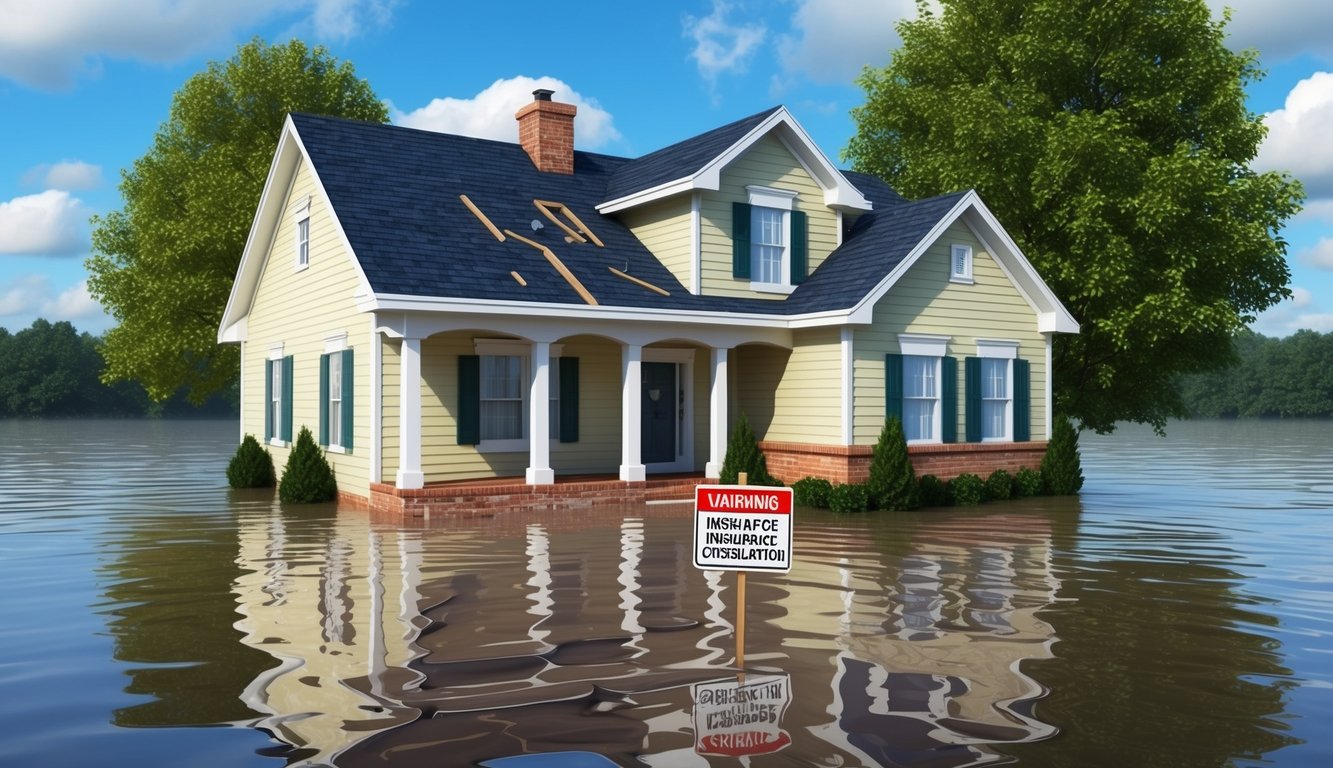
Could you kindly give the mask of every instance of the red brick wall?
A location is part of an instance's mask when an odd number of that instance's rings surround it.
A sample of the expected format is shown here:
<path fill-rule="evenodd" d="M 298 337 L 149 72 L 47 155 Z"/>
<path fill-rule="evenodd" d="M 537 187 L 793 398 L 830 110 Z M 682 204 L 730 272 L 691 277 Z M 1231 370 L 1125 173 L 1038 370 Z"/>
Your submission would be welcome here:
<path fill-rule="evenodd" d="M 534 101 L 524 106 L 516 115 L 519 125 L 519 142 L 532 159 L 539 171 L 567 174 L 573 174 L 574 120 L 576 109 L 574 105 L 550 101 Z"/>
<path fill-rule="evenodd" d="M 917 476 L 932 474 L 942 479 L 950 479 L 969 471 L 984 478 L 996 469 L 1004 469 L 1012 474 L 1023 467 L 1037 469 L 1046 451 L 1047 442 L 1028 442 L 1024 443 L 973 443 L 908 446 L 908 453 Z M 770 474 L 788 485 L 805 477 L 821 477 L 835 483 L 863 482 L 867 479 L 872 451 L 872 446 L 835 446 L 782 442 L 760 441 L 759 446 L 764 454 Z"/>

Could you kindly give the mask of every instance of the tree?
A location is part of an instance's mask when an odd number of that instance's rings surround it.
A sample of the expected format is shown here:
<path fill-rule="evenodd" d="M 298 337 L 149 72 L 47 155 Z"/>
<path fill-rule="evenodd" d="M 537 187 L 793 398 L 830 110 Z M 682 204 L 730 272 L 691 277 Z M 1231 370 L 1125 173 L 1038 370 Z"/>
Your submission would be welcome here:
<path fill-rule="evenodd" d="M 1167 418 L 1185 413 L 1177 385 L 1180 374 L 1214 370 L 1232 362 L 1231 336 L 1258 313 L 1289 295 L 1282 224 L 1298 210 L 1303 195 L 1299 183 L 1284 173 L 1256 173 L 1249 166 L 1264 135 L 1264 125 L 1245 105 L 1244 86 L 1259 76 L 1254 51 L 1234 53 L 1224 46 L 1226 16 L 1214 22 L 1203 0 L 942 0 L 938 17 L 920 3 L 920 18 L 899 23 L 902 46 L 884 69 L 866 69 L 858 80 L 868 101 L 853 111 L 859 129 L 844 152 L 858 170 L 879 174 L 910 198 L 975 188 L 1081 325 L 1080 335 L 1057 335 L 1054 356 L 1055 407 L 1087 428 L 1109 432 L 1117 421 L 1147 422 L 1161 430 Z"/>
<path fill-rule="evenodd" d="M 191 77 L 174 96 L 168 120 L 161 125 L 148 152 L 122 173 L 123 209 L 93 219 L 93 255 L 87 262 L 90 292 L 120 323 L 106 335 L 103 353 L 107 362 L 103 380 L 137 379 L 154 400 L 163 400 L 184 386 L 195 403 L 237 378 L 239 366 L 237 347 L 216 344 L 217 329 L 287 112 L 298 111 L 383 122 L 389 118 L 385 107 L 349 63 L 336 61 L 322 46 L 309 49 L 300 41 L 270 46 L 257 39 L 240 47 L 234 57 Z"/>
<path fill-rule="evenodd" d="M 906 440 L 900 419 L 891 415 L 885 422 L 873 451 L 866 486 L 871 506 L 875 509 L 893 511 L 916 509 L 919 505 L 915 472 L 908 454 Z"/>
<path fill-rule="evenodd" d="M 746 472 L 748 485 L 779 486 L 783 484 L 768 474 L 765 457 L 758 447 L 758 442 L 743 412 L 732 430 L 720 472 L 719 482 L 723 484 L 734 484 L 738 482 L 739 473 Z"/>
<path fill-rule="evenodd" d="M 291 504 L 319 503 L 337 500 L 336 477 L 323 452 L 315 443 L 309 428 L 302 426 L 285 466 L 279 488 L 279 498 L 282 503 Z"/>

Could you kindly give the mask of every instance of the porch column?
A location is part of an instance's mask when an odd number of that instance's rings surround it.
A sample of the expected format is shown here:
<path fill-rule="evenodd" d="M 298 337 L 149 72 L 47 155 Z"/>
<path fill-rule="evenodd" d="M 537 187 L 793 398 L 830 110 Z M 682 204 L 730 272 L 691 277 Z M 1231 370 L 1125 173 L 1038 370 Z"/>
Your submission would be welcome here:
<path fill-rule="evenodd" d="M 421 397 L 421 339 L 404 337 L 402 343 L 399 377 L 399 405 L 400 413 L 399 436 L 399 466 L 396 476 L 396 486 L 401 489 L 418 489 L 424 487 L 424 476 L 421 466 L 421 444 L 422 422 Z"/>
<path fill-rule="evenodd" d="M 531 374 L 529 386 L 529 465 L 526 470 L 526 482 L 530 485 L 550 484 L 554 482 L 554 474 L 550 464 L 550 342 L 538 341 L 532 345 Z"/>
<path fill-rule="evenodd" d="M 641 377 L 642 345 L 630 344 L 624 347 L 622 353 L 622 463 L 620 467 L 620 480 L 625 481 L 642 481 L 646 479 L 646 469 L 641 460 L 641 435 L 642 384 Z"/>
<path fill-rule="evenodd" d="M 712 348 L 711 353 L 710 386 L 710 434 L 709 443 L 710 453 L 705 468 L 706 478 L 716 479 L 720 477 L 721 471 L 725 456 L 728 433 L 728 348 Z"/>

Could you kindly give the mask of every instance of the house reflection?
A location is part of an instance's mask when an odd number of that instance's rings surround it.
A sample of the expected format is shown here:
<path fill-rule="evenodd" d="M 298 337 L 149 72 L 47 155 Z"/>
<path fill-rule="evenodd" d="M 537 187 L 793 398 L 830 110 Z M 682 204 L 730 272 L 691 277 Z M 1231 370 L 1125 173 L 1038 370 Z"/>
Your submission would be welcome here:
<path fill-rule="evenodd" d="M 527 751 L 591 748 L 625 764 L 707 765 L 694 751 L 691 684 L 718 679 L 733 661 L 733 576 L 692 568 L 688 509 L 652 514 L 639 507 L 560 526 L 548 519 L 444 531 L 381 530 L 356 513 L 341 514 L 313 527 L 275 510 L 243 518 L 235 591 L 245 644 L 271 655 L 279 664 L 256 677 L 243 694 L 247 705 L 267 715 L 258 725 L 297 749 L 305 764 L 372 765 L 414 764 L 434 755 L 457 765 Z M 950 517 L 918 526 L 895 551 L 884 551 L 872 525 L 799 527 L 792 574 L 752 579 L 747 657 L 754 667 L 788 671 L 799 694 L 782 724 L 794 739 L 784 758 L 843 765 L 967 765 L 997 758 L 990 745 L 1045 738 L 1054 729 L 1030 716 L 1031 703 L 1043 690 L 1018 668 L 1022 660 L 1048 658 L 1054 631 L 1036 614 L 1056 593 L 1045 516 Z"/>

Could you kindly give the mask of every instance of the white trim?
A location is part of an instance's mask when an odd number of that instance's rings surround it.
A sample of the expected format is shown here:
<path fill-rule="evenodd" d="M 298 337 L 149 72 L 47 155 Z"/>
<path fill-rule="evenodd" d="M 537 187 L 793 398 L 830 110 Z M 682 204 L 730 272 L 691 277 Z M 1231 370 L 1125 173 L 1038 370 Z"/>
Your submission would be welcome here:
<path fill-rule="evenodd" d="M 932 357 L 946 357 L 948 343 L 952 337 L 943 335 L 901 333 L 897 335 L 901 354 L 906 355 Z"/>
<path fill-rule="evenodd" d="M 1053 333 L 1043 333 L 1045 352 L 1044 403 L 1045 419 L 1045 437 L 1047 441 L 1051 439 L 1054 415 L 1053 404 L 1053 373 L 1052 369 L 1053 359 Z"/>
<path fill-rule="evenodd" d="M 1003 358 L 1012 360 L 1018 357 L 1019 342 L 1011 340 L 983 339 L 979 338 L 976 341 L 976 353 L 979 358 Z"/>
<path fill-rule="evenodd" d="M 324 341 L 324 354 L 330 354 L 348 349 L 348 333 L 344 330 L 326 335 Z"/>
<path fill-rule="evenodd" d="M 622 425 L 622 459 L 619 471 L 619 480 L 631 482 L 643 481 L 646 477 L 646 469 L 641 460 L 641 366 L 643 351 L 642 346 L 635 344 L 627 344 L 622 347 L 622 395 L 621 399 L 622 409 L 621 419 Z"/>
<path fill-rule="evenodd" d="M 401 489 L 416 489 L 424 487 L 424 477 L 421 461 L 422 434 L 421 379 L 421 338 L 404 337 L 401 346 L 399 374 L 399 467 L 396 474 L 395 485 Z"/>
<path fill-rule="evenodd" d="M 705 477 L 715 479 L 720 477 L 721 468 L 724 462 L 727 443 L 729 387 L 729 350 L 724 347 L 715 347 L 711 349 L 709 395 L 709 458 L 705 466 Z"/>
<path fill-rule="evenodd" d="M 690 284 L 689 289 L 692 295 L 701 295 L 702 247 L 702 192 L 694 191 L 691 197 L 691 238 L 690 251 L 691 255 L 690 272 Z"/>
<path fill-rule="evenodd" d="M 796 191 L 756 185 L 746 185 L 747 199 L 749 205 L 777 209 L 789 212 L 794 209 L 794 202 L 798 195 Z"/>
<path fill-rule="evenodd" d="M 309 268 L 310 264 L 310 216 L 308 210 L 304 215 L 298 216 L 295 220 L 294 250 L 293 254 L 295 271 L 303 271 Z M 301 234 L 304 228 L 304 240 Z M 304 245 L 304 252 L 301 250 Z"/>
<path fill-rule="evenodd" d="M 383 339 L 375 329 L 378 323 L 377 316 L 372 312 L 369 316 L 369 336 L 371 348 L 370 381 L 370 429 L 371 439 L 369 467 L 369 483 L 383 483 L 383 444 L 382 419 L 383 397 Z"/>
<path fill-rule="evenodd" d="M 854 371 L 854 329 L 850 327 L 843 327 L 840 334 L 841 412 L 841 439 L 843 444 L 849 446 L 854 443 L 854 412 L 855 406 Z"/>
<path fill-rule="evenodd" d="M 291 217 L 296 218 L 309 215 L 311 199 L 311 195 L 304 195 L 293 203 L 289 208 L 288 213 Z"/>
<path fill-rule="evenodd" d="M 969 244 L 951 243 L 949 249 L 949 281 L 953 283 L 968 284 L 974 284 L 974 260 L 973 249 Z M 963 269 L 959 271 L 958 266 L 960 255 L 963 261 Z"/>
<path fill-rule="evenodd" d="M 281 360 L 284 356 L 284 342 L 278 342 L 270 345 L 267 360 Z"/>

